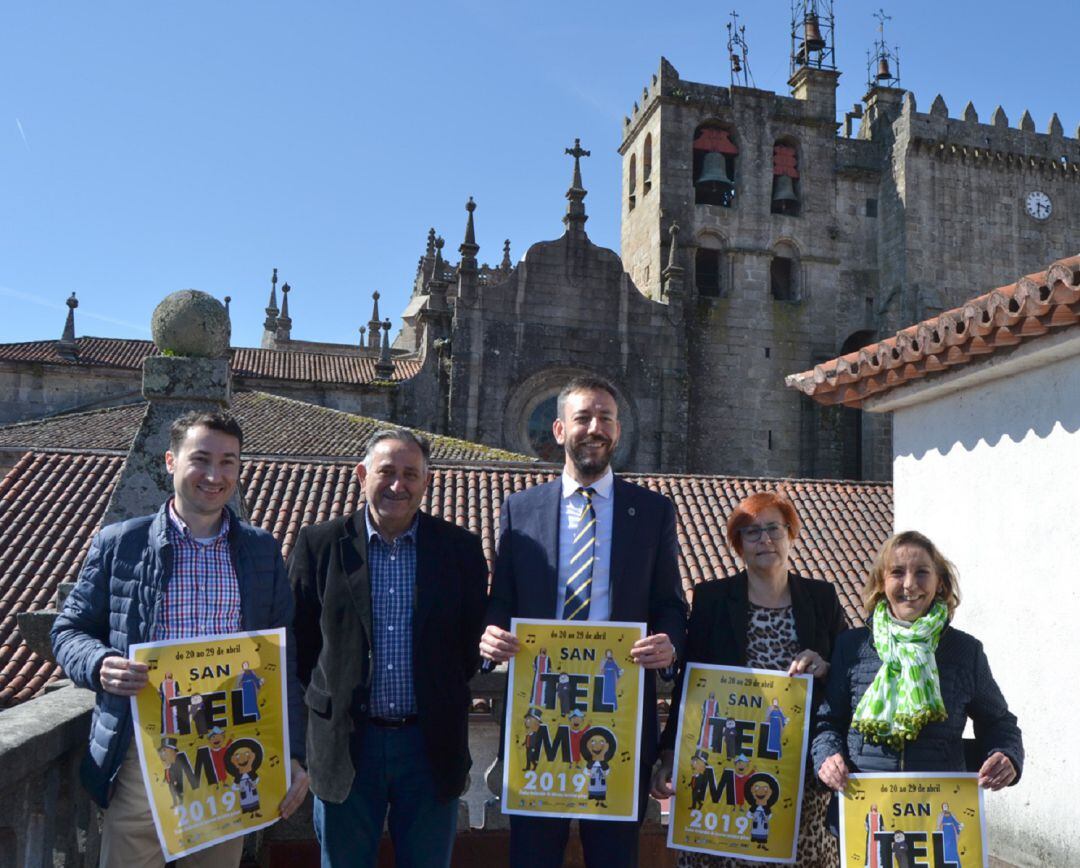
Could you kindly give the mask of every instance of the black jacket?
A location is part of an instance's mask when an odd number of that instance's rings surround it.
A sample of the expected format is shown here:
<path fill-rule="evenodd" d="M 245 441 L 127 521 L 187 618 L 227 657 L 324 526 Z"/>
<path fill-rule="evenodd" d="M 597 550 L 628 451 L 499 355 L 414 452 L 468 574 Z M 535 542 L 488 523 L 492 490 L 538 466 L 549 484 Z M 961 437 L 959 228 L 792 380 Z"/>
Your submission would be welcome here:
<path fill-rule="evenodd" d="M 963 737 L 966 721 L 972 718 L 979 764 L 995 751 L 1002 751 L 1013 762 L 1019 781 L 1024 755 L 1020 729 L 990 671 L 988 660 L 980 642 L 970 635 L 949 626 L 943 632 L 935 655 L 942 699 L 948 714 L 947 720 L 925 724 L 917 738 L 899 750 L 869 741 L 849 726 L 855 709 L 882 665 L 867 627 L 847 631 L 838 639 L 829 676 L 825 701 L 821 706 L 811 750 L 816 772 L 825 759 L 838 752 L 846 757 L 852 770 L 866 772 L 951 772 L 978 771 L 967 767 Z"/>
<path fill-rule="evenodd" d="M 324 801 L 340 803 L 348 796 L 356 771 L 350 758 L 350 740 L 368 715 L 372 656 L 372 613 L 364 511 L 301 529 L 288 562 L 296 606 L 295 627 L 298 655 L 298 673 L 309 709 L 307 757 L 312 791 Z M 419 721 L 438 794 L 443 799 L 458 797 L 466 785 L 471 762 L 468 746 L 469 680 L 479 664 L 479 640 L 483 627 L 487 568 L 479 538 L 459 527 L 421 512 L 417 531 L 417 559 L 413 622 L 413 674 Z"/>
<path fill-rule="evenodd" d="M 675 746 L 679 707 L 686 664 L 692 662 L 745 667 L 750 609 L 747 573 L 743 571 L 734 576 L 700 583 L 695 588 L 688 629 L 687 649 L 673 690 L 670 714 L 661 741 L 661 749 L 673 750 Z M 831 659 L 834 640 L 848 626 L 834 587 L 826 581 L 805 578 L 790 572 L 788 577 L 796 632 L 801 650 L 810 648 L 827 660 Z M 820 702 L 821 690 L 812 688 L 812 709 Z"/>

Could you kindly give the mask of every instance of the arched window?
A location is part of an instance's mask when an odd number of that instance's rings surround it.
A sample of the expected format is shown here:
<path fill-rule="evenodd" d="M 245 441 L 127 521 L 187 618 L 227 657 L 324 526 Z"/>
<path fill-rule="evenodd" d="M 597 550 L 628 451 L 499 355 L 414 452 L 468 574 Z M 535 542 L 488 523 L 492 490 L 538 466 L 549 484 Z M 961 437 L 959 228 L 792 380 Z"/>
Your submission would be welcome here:
<path fill-rule="evenodd" d="M 845 479 L 863 479 L 863 424 L 862 411 L 857 408 L 841 406 L 836 408 L 838 415 L 837 425 L 834 429 L 839 435 L 837 439 L 841 447 L 840 464 L 840 476 Z M 875 332 L 868 330 L 860 330 L 850 335 L 844 342 L 840 351 L 840 356 L 852 353 L 875 341 Z"/>
<path fill-rule="evenodd" d="M 705 233 L 698 238 L 694 261 L 694 284 L 699 297 L 706 298 L 719 298 L 725 294 L 725 266 L 724 249 L 726 245 L 721 239 L 710 233 Z"/>
<path fill-rule="evenodd" d="M 776 141 L 773 148 L 773 177 L 771 207 L 772 213 L 796 216 L 800 213 L 801 194 L 797 147 L 793 141 L 785 139 Z"/>
<path fill-rule="evenodd" d="M 771 293 L 774 299 L 780 301 L 797 301 L 800 297 L 798 252 L 793 245 L 786 242 L 780 242 L 774 246 L 772 259 L 770 263 L 770 283 Z"/>
<path fill-rule="evenodd" d="M 736 172 L 739 149 L 732 139 L 732 131 L 717 124 L 704 124 L 696 129 L 693 144 L 693 177 L 696 204 L 708 204 L 730 207 L 734 205 L 736 194 Z"/>
<path fill-rule="evenodd" d="M 636 154 L 631 154 L 629 164 L 628 191 L 628 206 L 629 210 L 633 210 L 636 204 L 636 187 L 637 177 Z"/>
<path fill-rule="evenodd" d="M 651 177 L 652 163 L 652 138 L 651 133 L 646 135 L 643 151 L 642 169 L 643 195 L 647 194 L 650 190 L 652 185 Z"/>

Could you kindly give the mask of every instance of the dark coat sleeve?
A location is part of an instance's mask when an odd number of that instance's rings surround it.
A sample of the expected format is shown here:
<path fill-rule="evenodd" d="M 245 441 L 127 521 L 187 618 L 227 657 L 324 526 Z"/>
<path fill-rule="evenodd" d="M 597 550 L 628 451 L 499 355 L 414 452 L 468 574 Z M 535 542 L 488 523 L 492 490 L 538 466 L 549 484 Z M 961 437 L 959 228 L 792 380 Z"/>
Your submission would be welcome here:
<path fill-rule="evenodd" d="M 851 718 L 851 669 L 855 661 L 859 634 L 867 632 L 863 629 L 842 632 L 837 639 L 831 661 L 824 700 L 818 708 L 811 748 L 812 757 L 815 774 L 819 772 L 824 760 L 839 752 L 850 763 L 847 753 L 847 735 Z"/>
<path fill-rule="evenodd" d="M 109 581 L 112 544 L 99 533 L 94 537 L 75 586 L 69 595 L 51 630 L 52 645 L 57 661 L 76 685 L 96 691 L 100 690 L 99 675 L 102 662 L 108 655 L 125 656 L 108 645 L 109 625 Z"/>
<path fill-rule="evenodd" d="M 682 586 L 678 563 L 679 554 L 674 507 L 669 499 L 664 498 L 658 549 L 650 592 L 649 628 L 651 633 L 666 633 L 675 647 L 677 659 L 682 660 L 686 652 L 687 620 L 687 605 Z"/>
<path fill-rule="evenodd" d="M 293 627 L 296 638 L 298 680 L 305 690 L 310 682 L 311 673 L 317 662 L 322 646 L 321 619 L 321 599 L 317 585 L 314 558 L 310 543 L 309 526 L 300 530 L 288 560 L 288 575 L 292 590 L 294 609 Z"/>
<path fill-rule="evenodd" d="M 510 628 L 510 621 L 517 611 L 516 590 L 513 577 L 512 542 L 513 533 L 512 518 L 512 497 L 504 500 L 500 512 L 500 530 L 490 595 L 487 604 L 485 619 L 487 625 L 494 625 L 506 630 Z"/>
<path fill-rule="evenodd" d="M 273 568 L 272 589 L 272 602 L 269 628 L 282 627 L 286 628 L 286 674 L 290 749 L 292 757 L 303 761 L 305 756 L 306 710 L 303 701 L 303 689 L 297 677 L 297 642 L 294 630 L 294 602 L 285 565 L 280 552 L 279 544 L 269 534 L 261 537 L 262 544 L 272 547 Z"/>
<path fill-rule="evenodd" d="M 462 628 L 459 636 L 462 667 L 467 680 L 478 670 L 480 662 L 479 641 L 485 625 L 488 568 L 479 537 L 471 533 L 461 533 L 460 538 L 462 581 Z"/>
<path fill-rule="evenodd" d="M 671 698 L 670 711 L 660 741 L 660 750 L 674 750 L 676 741 L 679 710 L 681 703 L 687 664 L 693 661 L 706 662 L 712 659 L 713 655 L 709 646 L 709 638 L 711 626 L 716 616 L 716 596 L 705 582 L 695 588 L 694 604 L 691 608 L 687 631 L 687 639 L 685 647 L 685 656 L 681 656 Z"/>
<path fill-rule="evenodd" d="M 988 659 L 980 641 L 977 645 L 974 666 L 974 693 L 966 711 L 972 721 L 976 743 L 984 759 L 998 751 L 1004 753 L 1013 763 L 1017 776 L 1011 785 L 1015 785 L 1021 777 L 1024 758 L 1024 751 L 1021 732 L 1016 717 L 1009 709 L 1005 699 L 991 672 Z"/>

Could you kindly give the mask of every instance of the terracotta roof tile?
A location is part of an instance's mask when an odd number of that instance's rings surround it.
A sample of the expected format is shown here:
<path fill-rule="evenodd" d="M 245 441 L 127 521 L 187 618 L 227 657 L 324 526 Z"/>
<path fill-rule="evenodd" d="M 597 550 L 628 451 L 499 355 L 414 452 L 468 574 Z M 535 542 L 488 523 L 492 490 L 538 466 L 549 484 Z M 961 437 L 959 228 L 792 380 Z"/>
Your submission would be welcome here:
<path fill-rule="evenodd" d="M 290 350 L 277 350 L 258 348 L 232 348 L 232 368 L 235 376 L 253 378 L 349 385 L 362 385 L 374 382 L 376 361 L 373 357 L 348 354 L 327 354 Z M 0 361 L 43 363 L 68 366 L 96 366 L 140 370 L 144 358 L 160 353 L 152 341 L 115 338 L 82 337 L 77 339 L 77 353 L 75 358 L 67 358 L 57 353 L 57 341 L 40 341 L 0 344 Z M 419 372 L 421 363 L 418 359 L 395 359 L 392 380 L 399 381 L 410 378 Z"/>
<path fill-rule="evenodd" d="M 238 391 L 233 396 L 233 408 L 245 431 L 244 451 L 246 455 L 300 458 L 359 458 L 370 435 L 387 423 L 378 420 L 256 391 Z M 145 411 L 146 403 L 139 403 L 0 426 L 0 448 L 95 450 L 126 452 L 134 438 Z M 432 457 L 438 461 L 496 461 L 533 462 L 535 458 L 479 444 L 424 432 L 432 441 Z"/>
<path fill-rule="evenodd" d="M 120 456 L 30 451 L 0 483 L 0 707 L 26 700 L 59 674 L 56 667 L 32 654 L 16 634 L 14 614 L 51 607 L 60 581 L 74 580 L 104 511 L 122 463 Z M 625 476 L 630 480 L 672 497 L 677 507 L 681 579 L 690 596 L 695 584 L 739 569 L 722 532 L 728 513 L 739 500 L 755 491 L 782 486 L 792 499 L 804 524 L 792 553 L 793 566 L 798 572 L 834 583 L 850 621 L 861 623 L 858 598 L 862 575 L 892 527 L 892 490 L 889 484 L 694 476 Z M 354 510 L 362 497 L 350 462 L 321 463 L 259 460 L 245 462 L 241 480 L 251 521 L 275 534 L 287 556 L 301 527 Z M 422 508 L 479 533 L 488 562 L 493 562 L 501 502 L 512 492 L 553 479 L 557 470 L 487 466 L 437 467 Z"/>
<path fill-rule="evenodd" d="M 816 366 L 813 370 L 787 376 L 786 383 L 824 404 L 841 404 L 857 407 L 866 399 L 921 378 L 965 365 L 983 356 L 999 353 L 1053 331 L 1080 325 L 1080 255 L 1055 262 L 1045 271 L 1024 277 L 1013 284 L 992 290 L 954 309 L 898 332 L 895 336 Z"/>

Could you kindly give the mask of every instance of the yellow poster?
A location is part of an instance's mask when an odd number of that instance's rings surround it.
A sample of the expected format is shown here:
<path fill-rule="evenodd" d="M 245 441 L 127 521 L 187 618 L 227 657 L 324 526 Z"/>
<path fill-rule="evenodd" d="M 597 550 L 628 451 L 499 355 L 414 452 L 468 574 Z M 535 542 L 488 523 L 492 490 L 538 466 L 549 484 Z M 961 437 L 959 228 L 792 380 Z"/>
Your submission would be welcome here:
<path fill-rule="evenodd" d="M 148 664 L 150 683 L 132 699 L 136 746 L 159 840 L 169 861 L 269 825 L 278 820 L 278 807 L 290 784 L 285 673 L 285 630 L 280 629 L 131 645 L 130 658 Z"/>
<path fill-rule="evenodd" d="M 644 670 L 630 659 L 630 647 L 645 635 L 645 625 L 637 623 L 512 620 L 511 629 L 521 642 L 521 650 L 510 662 L 508 676 L 510 686 L 505 730 L 502 804 L 504 813 L 603 820 L 636 820 L 639 794 L 639 766 Z"/>
<path fill-rule="evenodd" d="M 983 791 L 977 786 L 977 774 L 883 773 L 879 774 L 852 774 L 840 803 L 841 863 L 844 868 L 894 868 L 984 868 L 987 864 L 986 831 L 983 822 Z"/>
<path fill-rule="evenodd" d="M 695 663 L 688 663 L 679 713 L 673 782 L 675 790 L 669 822 L 668 845 L 677 849 L 734 856 L 750 861 L 795 862 L 809 728 L 809 675 L 790 677 L 781 672 Z"/>

